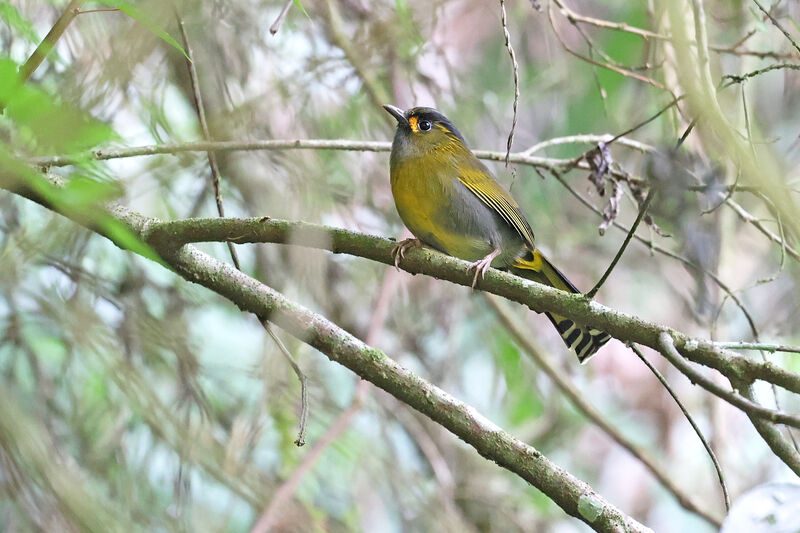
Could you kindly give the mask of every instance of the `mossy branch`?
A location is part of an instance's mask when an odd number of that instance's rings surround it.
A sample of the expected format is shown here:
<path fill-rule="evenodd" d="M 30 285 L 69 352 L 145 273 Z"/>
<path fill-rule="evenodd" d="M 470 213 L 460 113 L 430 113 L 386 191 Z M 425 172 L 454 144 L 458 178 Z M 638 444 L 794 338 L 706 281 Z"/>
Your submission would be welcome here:
<path fill-rule="evenodd" d="M 162 262 L 184 278 L 204 286 L 233 302 L 241 309 L 267 319 L 440 424 L 472 446 L 482 455 L 526 480 L 543 492 L 569 514 L 584 521 L 597 531 L 646 531 L 642 526 L 607 502 L 586 484 L 554 464 L 537 450 L 513 437 L 486 419 L 469 406 L 405 369 L 381 351 L 364 343 L 326 319 L 285 298 L 282 294 L 190 245 L 191 242 L 282 243 L 305 243 L 309 246 L 362 257 L 389 265 L 393 264 L 391 252 L 393 240 L 308 223 L 274 220 L 267 217 L 243 219 L 193 219 L 164 222 L 141 215 L 121 205 L 110 205 L 97 211 L 122 223 L 160 255 Z M 751 383 L 757 379 L 764 379 L 795 392 L 800 391 L 800 377 L 771 364 L 752 361 L 700 339 L 694 339 L 680 332 L 603 306 L 580 295 L 574 295 L 522 279 L 491 268 L 477 288 L 523 304 L 539 312 L 552 311 L 605 330 L 617 338 L 660 349 L 665 336 L 670 338 L 676 350 L 689 360 L 717 369 L 735 383 Z M 400 263 L 401 268 L 413 274 L 424 274 L 466 286 L 473 282 L 465 262 L 422 247 L 410 251 Z M 800 417 L 766 408 L 735 392 L 724 390 L 721 398 L 734 402 L 762 427 L 777 422 L 800 428 Z M 0 185 L 59 212 L 59 207 L 34 187 L 19 187 L 19 181 L 0 179 Z M 84 217 L 62 211 L 65 216 L 102 234 L 103 230 Z"/>

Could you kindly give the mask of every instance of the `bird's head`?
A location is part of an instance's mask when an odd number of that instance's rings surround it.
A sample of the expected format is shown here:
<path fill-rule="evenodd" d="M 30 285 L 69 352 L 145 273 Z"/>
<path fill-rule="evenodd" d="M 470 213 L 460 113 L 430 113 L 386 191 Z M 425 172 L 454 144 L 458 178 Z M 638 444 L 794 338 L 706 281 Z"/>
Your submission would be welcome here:
<path fill-rule="evenodd" d="M 412 159 L 430 155 L 436 155 L 457 154 L 467 149 L 465 139 L 449 119 L 435 109 L 428 107 L 415 107 L 404 111 L 392 105 L 383 105 L 384 109 L 397 120 L 397 127 L 392 148 L 392 161 Z"/>

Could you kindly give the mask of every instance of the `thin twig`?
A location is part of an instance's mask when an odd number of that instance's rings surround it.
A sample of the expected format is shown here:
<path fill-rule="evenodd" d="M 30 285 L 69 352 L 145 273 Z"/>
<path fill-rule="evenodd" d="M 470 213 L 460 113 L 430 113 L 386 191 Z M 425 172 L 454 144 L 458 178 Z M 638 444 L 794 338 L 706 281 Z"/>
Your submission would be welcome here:
<path fill-rule="evenodd" d="M 615 136 L 606 143 L 610 144 L 618 141 L 622 138 L 648 124 L 657 118 L 665 112 L 676 105 L 685 98 L 685 95 L 681 95 L 677 97 L 674 97 L 672 101 L 650 117 L 643 121 Z"/>
<path fill-rule="evenodd" d="M 78 14 L 81 15 L 93 13 L 112 12 L 121 12 L 121 8 L 106 8 L 102 9 L 80 10 Z"/>
<path fill-rule="evenodd" d="M 701 210 L 699 214 L 703 216 L 713 213 L 730 199 L 736 191 L 741 177 L 741 172 L 737 172 L 736 177 L 732 186 L 728 187 L 722 199 L 714 205 L 706 209 Z"/>
<path fill-rule="evenodd" d="M 693 130 L 697 123 L 697 118 L 692 120 L 676 143 L 675 149 L 680 148 Z"/>
<path fill-rule="evenodd" d="M 259 518 L 252 527 L 251 533 L 265 533 L 271 529 L 287 501 L 295 492 L 301 480 L 315 465 L 322 456 L 324 451 L 332 445 L 350 426 L 353 418 L 362 407 L 369 396 L 369 381 L 361 380 L 357 385 L 350 407 L 343 411 L 319 439 L 317 439 L 287 480 L 282 483 L 271 498 L 269 503 Z M 386 319 L 388 315 L 390 302 L 396 290 L 399 277 L 398 271 L 394 269 L 387 269 L 373 307 L 373 312 L 365 338 L 365 342 L 370 345 L 377 344 Z"/>
<path fill-rule="evenodd" d="M 671 36 L 656 33 L 651 31 L 632 26 L 625 23 L 618 23 L 586 16 L 580 14 L 572 10 L 561 0 L 554 0 L 554 2 L 559 8 L 564 16 L 571 22 L 576 21 L 590 24 L 598 27 L 630 33 L 646 39 L 671 40 Z"/>
<path fill-rule="evenodd" d="M 519 84 L 519 67 L 516 58 L 513 46 L 512 46 L 508 29 L 506 15 L 505 0 L 500 0 L 501 17 L 501 21 L 505 42 L 505 46 L 508 51 L 512 65 L 513 73 L 514 89 L 513 112 L 512 124 L 507 141 L 507 147 L 505 159 L 505 164 L 508 168 L 511 150 L 517 119 L 517 108 L 520 95 Z"/>
<path fill-rule="evenodd" d="M 287 0 L 287 1 L 277 17 L 270 27 L 269 31 L 271 35 L 275 35 L 278 31 L 284 20 L 288 12 L 292 6 L 295 0 Z"/>
<path fill-rule="evenodd" d="M 592 25 L 601 28 L 629 33 L 640 37 L 645 40 L 651 39 L 665 41 L 672 41 L 673 37 L 670 35 L 661 34 L 633 26 L 626 23 L 619 23 L 587 16 L 578 13 L 568 8 L 564 2 L 560 0 L 554 0 L 561 10 L 565 17 L 571 21 L 575 21 Z M 757 51 L 745 49 L 740 49 L 740 47 L 751 34 L 748 34 L 745 38 L 731 46 L 712 45 L 707 48 L 718 53 L 729 54 L 741 56 L 754 56 L 762 59 L 767 58 L 772 58 L 778 60 L 793 57 L 788 54 L 783 54 L 772 51 Z M 696 42 L 690 41 L 689 45 L 696 46 Z"/>
<path fill-rule="evenodd" d="M 624 76 L 636 79 L 657 88 L 671 93 L 671 91 L 664 85 L 646 76 L 641 75 L 621 67 L 615 65 L 594 60 L 583 55 L 571 49 L 566 43 L 556 29 L 554 20 L 552 16 L 552 4 L 548 4 L 548 17 L 552 27 L 554 34 L 564 50 L 568 53 L 590 64 L 613 71 Z M 568 16 L 568 20 L 573 21 Z M 674 93 L 672 96 L 675 97 Z"/>
<path fill-rule="evenodd" d="M 701 273 L 709 277 L 730 297 L 743 313 L 752 331 L 757 331 L 753 317 L 739 297 L 735 295 L 731 288 L 726 284 L 713 272 L 690 260 L 662 247 L 651 240 L 639 236 L 634 234 L 633 237 L 653 251 L 660 253 L 679 261 L 688 267 Z M 603 212 L 572 187 L 563 179 L 559 173 L 554 170 L 550 169 L 550 172 L 556 180 L 584 205 L 596 214 L 603 217 Z M 628 233 L 629 228 L 615 220 L 611 223 L 619 229 Z"/>
<path fill-rule="evenodd" d="M 777 278 L 784 269 L 787 255 L 787 248 L 786 237 L 783 224 L 780 213 L 772 200 L 765 195 L 758 193 L 758 194 L 767 205 L 768 209 L 771 209 L 774 213 L 776 218 L 775 221 L 778 227 L 780 243 L 779 244 L 781 254 L 778 272 L 774 274 L 771 278 L 761 280 L 757 280 L 756 284 L 760 284 L 768 282 Z"/>
<path fill-rule="evenodd" d="M 305 442 L 306 425 L 308 414 L 307 383 L 307 379 L 297 363 L 280 338 L 275 334 L 268 321 L 263 319 L 259 321 L 278 347 L 280 351 L 289 364 L 300 381 L 301 389 L 301 412 L 297 439 L 295 441 L 295 445 L 299 447 L 304 446 Z"/>
<path fill-rule="evenodd" d="M 765 420 L 774 423 L 783 423 L 797 427 L 793 420 L 800 417 L 783 412 L 769 409 L 756 403 L 745 395 L 750 395 L 751 383 L 741 383 L 737 385 L 742 394 L 724 388 L 694 369 L 689 362 L 685 361 L 678 351 L 670 334 L 663 331 L 659 336 L 659 352 L 694 384 L 698 385 L 720 398 L 745 412 L 764 438 Z M 770 428 L 770 441 L 765 436 L 765 440 L 775 452 L 777 446 L 784 452 L 780 457 L 796 474 L 800 475 L 800 457 L 794 449 L 787 451 L 789 444 L 770 423 L 766 425 Z M 772 413 L 768 416 L 763 416 L 767 410 Z"/>
<path fill-rule="evenodd" d="M 744 221 L 751 224 L 771 240 L 779 245 L 787 253 L 795 259 L 800 261 L 800 252 L 788 244 L 785 239 L 768 229 L 760 220 L 745 209 L 731 198 L 729 198 L 724 202 Z"/>
<path fill-rule="evenodd" d="M 740 75 L 723 75 L 721 81 L 727 80 L 727 83 L 722 83 L 719 88 L 725 88 L 737 83 L 742 83 L 749 79 L 771 71 L 785 69 L 796 70 L 800 70 L 800 64 L 784 63 L 779 63 Z"/>
<path fill-rule="evenodd" d="M 80 164 L 88 160 L 100 161 L 161 155 L 172 155 L 191 152 L 273 151 L 288 150 L 320 150 L 378 152 L 390 152 L 391 142 L 336 139 L 271 139 L 267 140 L 233 141 L 198 141 L 183 143 L 146 145 L 121 148 L 98 149 L 79 153 L 29 158 L 28 163 L 32 166 L 41 168 L 66 166 Z M 577 168 L 581 170 L 591 170 L 582 157 L 567 159 L 540 157 L 530 155 L 548 146 L 572 143 L 596 144 L 600 142 L 608 142 L 615 137 L 609 133 L 566 136 L 545 140 L 523 151 L 510 153 L 510 162 L 544 169 L 559 168 Z M 655 148 L 647 144 L 623 137 L 615 139 L 614 143 L 642 152 L 654 152 Z M 504 161 L 505 152 L 485 150 L 473 150 L 474 155 L 480 159 L 495 161 Z M 614 176 L 633 183 L 642 183 L 641 178 L 633 177 L 615 170 L 611 170 Z M 705 192 L 716 186 L 708 185 L 691 185 L 686 189 L 697 192 Z M 735 185 L 734 189 L 738 191 L 757 192 L 761 188 L 750 185 Z M 782 186 L 781 191 L 800 193 L 800 189 Z M 733 186 L 725 186 L 726 191 Z"/>
<path fill-rule="evenodd" d="M 542 141 L 531 146 L 522 152 L 518 152 L 518 154 L 525 155 L 530 155 L 549 147 L 558 145 L 569 144 L 585 144 L 596 145 L 601 142 L 608 144 L 613 141 L 613 142 L 644 153 L 654 152 L 656 148 L 645 143 L 617 135 L 608 134 L 580 134 L 553 138 Z M 645 124 L 640 124 L 637 128 L 641 126 Z"/>
<path fill-rule="evenodd" d="M 756 5 L 772 23 L 775 27 L 779 29 L 791 43 L 794 48 L 800 53 L 800 46 L 797 42 L 769 11 L 764 8 L 761 3 L 757 0 L 752 0 Z"/>
<path fill-rule="evenodd" d="M 648 368 L 652 372 L 676 403 L 702 443 L 712 462 L 718 478 L 723 494 L 724 504 L 727 512 L 730 510 L 731 500 L 722 469 L 717 457 L 711 446 L 694 420 L 666 379 L 644 355 L 641 351 L 635 344 L 631 344 L 630 348 Z"/>
<path fill-rule="evenodd" d="M 238 141 L 200 141 L 185 143 L 154 145 L 115 149 L 101 149 L 77 154 L 30 158 L 29 162 L 32 166 L 43 167 L 59 167 L 77 164 L 87 160 L 108 160 L 133 157 L 160 155 L 171 155 L 188 152 L 227 151 L 312 150 L 362 151 L 375 152 L 387 152 L 391 150 L 391 143 L 376 141 L 359 141 L 332 139 L 286 139 L 282 140 Z M 510 162 L 547 169 L 567 167 L 589 170 L 588 164 L 580 161 L 576 164 L 573 159 L 546 158 L 528 155 L 523 152 L 510 154 Z M 504 161 L 505 152 L 482 150 L 473 150 L 474 155 L 480 159 L 495 161 Z M 613 170 L 612 175 L 631 181 L 630 176 Z"/>
<path fill-rule="evenodd" d="M 773 343 L 754 342 L 732 341 L 717 341 L 712 344 L 721 348 L 736 350 L 755 350 L 773 353 L 777 352 L 792 353 L 800 353 L 800 346 L 796 346 Z"/>
<path fill-rule="evenodd" d="M 198 77 L 192 49 L 182 19 L 176 12 L 176 16 L 187 56 L 186 60 L 193 92 L 196 110 L 204 139 L 208 142 L 213 142 L 207 122 L 204 103 Z M 304 446 L 308 413 L 307 378 L 280 339 L 274 332 L 266 320 L 260 320 L 261 324 L 275 343 L 295 373 L 301 385 L 301 411 L 298 434 L 295 444 L 299 447 Z M 217 210 L 219 217 L 225 218 L 224 206 L 220 186 L 220 171 L 215 151 L 209 150 L 206 152 L 210 168 L 213 188 Z M 241 265 L 233 242 L 226 242 L 232 262 L 236 269 L 241 271 Z"/>
<path fill-rule="evenodd" d="M 651 187 L 645 199 L 640 207 L 638 215 L 614 258 L 597 283 L 590 291 L 586 293 L 586 298 L 593 298 L 604 283 L 620 259 L 629 244 L 639 225 L 646 213 L 652 200 L 656 193 L 655 187 Z"/>
<path fill-rule="evenodd" d="M 210 133 L 207 122 L 204 103 L 198 77 L 193 53 L 184 25 L 182 18 L 176 14 L 177 20 L 186 52 L 186 61 L 194 97 L 195 107 L 204 139 L 209 142 L 213 140 Z M 211 177 L 218 215 L 221 217 L 225 217 L 223 201 L 220 188 L 220 172 L 215 152 L 211 151 L 207 151 L 207 156 L 211 173 Z M 227 243 L 230 255 L 235 268 L 240 269 L 240 263 L 236 252 L 233 243 Z"/>
<path fill-rule="evenodd" d="M 549 377 L 574 406 L 579 411 L 617 443 L 638 459 L 677 500 L 685 509 L 702 517 L 719 528 L 721 520 L 712 513 L 704 509 L 679 487 L 675 483 L 647 450 L 638 446 L 624 435 L 618 428 L 592 405 L 583 396 L 545 352 L 534 345 L 530 335 L 524 332 L 495 295 L 483 294 L 506 329 L 520 346 Z"/>

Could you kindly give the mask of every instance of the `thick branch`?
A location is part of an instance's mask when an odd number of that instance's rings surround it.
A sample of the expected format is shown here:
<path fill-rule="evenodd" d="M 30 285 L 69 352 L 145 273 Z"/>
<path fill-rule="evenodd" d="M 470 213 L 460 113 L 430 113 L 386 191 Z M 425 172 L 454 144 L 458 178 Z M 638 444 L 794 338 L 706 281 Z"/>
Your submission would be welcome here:
<path fill-rule="evenodd" d="M 731 379 L 731 383 L 740 390 L 741 394 L 734 393 L 717 384 L 689 366 L 676 350 L 672 337 L 666 332 L 662 332 L 659 337 L 660 353 L 694 383 L 700 385 L 717 396 L 742 409 L 748 416 L 758 432 L 776 455 L 799 476 L 800 474 L 800 455 L 780 433 L 777 428 L 761 419 L 756 411 L 764 408 L 755 403 L 752 387 L 752 381 Z"/>
<path fill-rule="evenodd" d="M 269 320 L 328 356 L 331 360 L 340 363 L 440 424 L 472 446 L 482 455 L 518 475 L 542 491 L 569 514 L 582 520 L 598 531 L 645 531 L 644 527 L 612 506 L 586 484 L 554 464 L 537 450 L 506 433 L 467 405 L 425 381 L 398 364 L 381 351 L 365 344 L 326 319 L 287 299 L 281 294 L 191 246 L 187 246 L 165 258 L 182 277 L 206 287 L 229 299 L 242 309 Z"/>
<path fill-rule="evenodd" d="M 380 351 L 365 344 L 326 319 L 288 300 L 282 294 L 185 243 L 202 241 L 265 242 L 285 243 L 299 235 L 316 247 L 360 256 L 391 265 L 394 241 L 318 225 L 272 220 L 267 217 L 248 219 L 201 219 L 165 222 L 142 216 L 120 205 L 110 205 L 106 211 L 159 253 L 163 261 L 186 279 L 203 285 L 232 301 L 242 309 L 269 320 L 437 422 L 473 446 L 479 453 L 520 476 L 541 490 L 568 513 L 587 522 L 597 531 L 642 530 L 642 526 L 606 502 L 587 485 L 552 463 L 537 451 L 502 431 L 470 407 L 406 370 Z M 491 268 L 479 287 L 541 311 L 551 311 L 603 329 L 617 337 L 649 346 L 660 346 L 662 333 L 668 333 L 676 348 L 691 360 L 716 368 L 733 381 L 746 382 L 766 378 L 791 390 L 798 389 L 800 377 L 771 364 L 752 361 L 665 327 L 604 307 L 579 295 L 571 295 Z M 400 265 L 411 274 L 422 273 L 467 286 L 473 282 L 466 262 L 426 249 L 414 249 L 406 255 Z M 762 419 L 800 427 L 800 417 L 765 408 L 730 392 L 739 407 Z M 58 211 L 39 189 L 0 179 L 0 185 Z M 102 234 L 102 229 L 73 213 L 64 214 Z"/>
<path fill-rule="evenodd" d="M 647 532 L 651 531 L 623 513 L 600 496 L 588 485 L 553 463 L 536 449 L 513 437 L 481 415 L 472 407 L 456 399 L 407 370 L 381 351 L 366 344 L 323 317 L 285 298 L 282 294 L 192 246 L 181 245 L 195 233 L 189 225 L 174 225 L 143 216 L 121 205 L 111 205 L 107 212 L 155 249 L 167 265 L 184 278 L 204 286 L 231 301 L 244 311 L 252 312 L 261 319 L 267 319 L 316 349 L 435 421 L 472 446 L 483 456 L 521 477 L 543 492 L 567 513 L 585 522 L 598 532 Z M 200 228 L 223 230 L 253 228 L 259 225 L 276 228 L 283 227 L 283 238 L 288 237 L 287 223 L 272 223 L 266 218 L 238 221 L 234 225 L 205 226 L 206 219 L 195 221 Z M 0 172 L 0 187 L 12 188 L 16 193 L 53 208 L 47 198 L 29 187 L 20 190 L 17 183 L 6 181 Z M 360 238 L 362 243 L 377 245 L 389 264 L 392 241 L 345 232 Z M 448 261 L 456 261 L 448 267 L 464 284 L 471 284 L 471 278 L 460 260 L 444 257 Z M 97 227 L 74 215 L 73 220 L 98 232 Z M 320 226 L 296 224 L 311 230 Z M 179 227 L 185 230 L 182 241 Z M 214 219 L 223 222 L 229 219 Z"/>
<path fill-rule="evenodd" d="M 487 300 L 506 329 L 520 346 L 551 379 L 573 405 L 580 412 L 618 444 L 639 460 L 678 501 L 684 508 L 702 517 L 717 528 L 721 527 L 721 520 L 716 514 L 706 509 L 689 494 L 681 489 L 658 463 L 657 459 L 646 449 L 639 446 L 625 436 L 614 424 L 595 408 L 561 371 L 558 366 L 544 350 L 540 350 L 530 339 L 529 335 L 519 327 L 497 298 L 488 295 Z"/>
<path fill-rule="evenodd" d="M 674 340 L 676 347 L 689 360 L 716 369 L 729 378 L 748 381 L 759 379 L 770 382 L 796 393 L 800 393 L 800 377 L 774 364 L 751 360 L 713 345 L 710 341 L 692 338 L 680 332 L 601 305 L 580 295 L 570 294 L 491 268 L 477 286 L 481 289 L 525 305 L 537 312 L 549 311 L 601 329 L 618 339 L 644 345 L 660 352 L 658 335 L 666 330 Z M 303 222 L 290 222 L 263 217 L 246 219 L 193 219 L 156 223 L 147 230 L 147 241 L 157 249 L 167 245 L 176 246 L 196 242 L 276 243 L 302 245 L 358 256 L 389 265 L 395 265 L 391 252 L 395 242 L 384 238 Z M 412 274 L 424 274 L 470 287 L 473 277 L 466 271 L 468 263 L 426 248 L 416 248 L 409 251 L 399 266 Z M 759 407 L 759 416 L 800 428 L 800 417 Z"/>

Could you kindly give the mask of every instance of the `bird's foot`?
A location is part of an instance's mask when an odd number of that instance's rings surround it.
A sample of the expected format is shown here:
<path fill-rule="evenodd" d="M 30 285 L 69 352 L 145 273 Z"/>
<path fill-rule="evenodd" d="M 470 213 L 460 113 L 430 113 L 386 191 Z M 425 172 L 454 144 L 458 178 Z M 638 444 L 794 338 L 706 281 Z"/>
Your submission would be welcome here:
<path fill-rule="evenodd" d="M 394 263 L 395 267 L 399 270 L 399 263 L 401 259 L 403 259 L 405 254 L 408 249 L 415 247 L 421 246 L 424 244 L 419 239 L 413 238 L 409 238 L 403 240 L 399 242 L 392 248 L 391 253 L 394 259 Z"/>
<path fill-rule="evenodd" d="M 489 269 L 493 260 L 501 253 L 500 249 L 496 249 L 483 258 L 470 264 L 467 271 L 475 270 L 475 273 L 471 287 L 474 289 L 477 283 L 479 274 L 482 280 L 487 270 Z"/>

